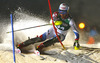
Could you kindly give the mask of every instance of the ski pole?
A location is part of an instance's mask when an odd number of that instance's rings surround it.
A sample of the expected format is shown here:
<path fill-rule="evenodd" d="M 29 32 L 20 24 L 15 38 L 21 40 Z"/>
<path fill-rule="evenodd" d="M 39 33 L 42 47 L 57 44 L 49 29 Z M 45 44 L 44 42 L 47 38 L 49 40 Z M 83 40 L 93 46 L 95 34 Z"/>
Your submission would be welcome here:
<path fill-rule="evenodd" d="M 60 43 L 64 49 L 66 49 L 60 39 L 57 33 L 57 31 L 54 25 L 55 25 L 53 21 L 52 12 L 50 2 L 50 0 L 48 0 L 49 8 L 52 21 L 53 27 L 55 31 L 55 33 Z"/>
<path fill-rule="evenodd" d="M 24 30 L 34 28 L 45 26 L 50 25 L 52 24 L 45 24 L 43 25 L 35 26 L 26 28 L 15 30 L 12 32 L 15 32 Z M 10 33 L 13 31 L 8 31 L 10 32 L 8 32 L 6 33 Z"/>
<path fill-rule="evenodd" d="M 16 63 L 15 58 L 15 52 L 14 41 L 14 37 L 13 26 L 13 16 L 14 15 L 10 14 L 11 21 L 11 25 L 12 31 L 11 30 L 12 34 L 12 39 L 13 51 L 13 59 L 14 63 Z"/>

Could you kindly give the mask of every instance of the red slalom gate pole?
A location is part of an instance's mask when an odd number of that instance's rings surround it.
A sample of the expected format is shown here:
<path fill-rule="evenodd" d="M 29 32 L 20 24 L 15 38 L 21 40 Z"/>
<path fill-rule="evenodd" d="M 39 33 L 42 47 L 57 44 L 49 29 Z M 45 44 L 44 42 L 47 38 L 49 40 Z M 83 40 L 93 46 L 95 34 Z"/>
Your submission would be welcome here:
<path fill-rule="evenodd" d="M 66 49 L 62 43 L 57 33 L 57 28 L 56 30 L 55 25 L 53 21 L 52 12 L 50 2 L 50 0 L 48 0 L 49 8 L 52 21 L 53 27 L 55 31 L 55 33 L 59 41 L 64 49 Z"/>

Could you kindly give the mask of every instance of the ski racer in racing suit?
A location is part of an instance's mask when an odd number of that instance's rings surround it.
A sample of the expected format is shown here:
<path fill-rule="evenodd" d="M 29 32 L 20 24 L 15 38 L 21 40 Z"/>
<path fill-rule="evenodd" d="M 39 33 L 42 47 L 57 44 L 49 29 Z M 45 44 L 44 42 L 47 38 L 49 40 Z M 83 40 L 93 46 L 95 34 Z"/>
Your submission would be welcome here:
<path fill-rule="evenodd" d="M 61 3 L 63 4 L 60 4 L 59 9 L 58 11 L 53 13 L 53 19 L 55 26 L 57 30 L 58 35 L 61 41 L 63 41 L 64 40 L 69 28 L 71 27 L 75 35 L 75 40 L 74 45 L 73 45 L 75 50 L 78 50 L 80 47 L 78 40 L 79 42 L 79 33 L 78 32 L 75 24 L 74 21 L 69 14 L 69 5 L 68 7 L 65 3 Z M 39 52 L 42 48 L 47 47 L 57 42 L 59 42 L 57 37 L 56 36 L 53 26 L 49 29 L 49 30 L 38 37 L 32 38 L 30 40 L 26 40 L 25 42 L 18 44 L 17 48 L 18 47 L 20 49 L 23 47 L 27 46 L 31 44 L 33 44 L 37 42 L 39 42 L 46 41 L 42 43 L 38 46 L 37 45 L 37 50 L 39 50 Z M 50 22 L 52 22 L 51 20 Z M 48 39 L 50 40 L 47 40 Z"/>

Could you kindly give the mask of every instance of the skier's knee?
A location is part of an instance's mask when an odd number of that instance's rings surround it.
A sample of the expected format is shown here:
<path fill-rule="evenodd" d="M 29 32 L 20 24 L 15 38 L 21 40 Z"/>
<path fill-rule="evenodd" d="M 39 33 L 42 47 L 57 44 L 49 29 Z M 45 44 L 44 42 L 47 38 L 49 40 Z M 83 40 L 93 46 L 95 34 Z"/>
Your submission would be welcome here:
<path fill-rule="evenodd" d="M 46 33 L 43 34 L 39 36 L 42 40 L 42 41 L 46 40 Z"/>

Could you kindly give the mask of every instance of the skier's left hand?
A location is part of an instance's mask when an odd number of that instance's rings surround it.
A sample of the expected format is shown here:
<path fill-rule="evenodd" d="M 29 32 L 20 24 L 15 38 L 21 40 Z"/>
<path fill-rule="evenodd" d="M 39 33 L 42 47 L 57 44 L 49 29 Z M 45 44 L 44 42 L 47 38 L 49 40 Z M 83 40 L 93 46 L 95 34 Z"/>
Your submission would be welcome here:
<path fill-rule="evenodd" d="M 80 46 L 78 40 L 75 40 L 74 45 L 73 46 L 75 50 L 79 50 L 80 48 Z"/>

